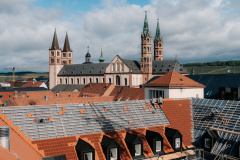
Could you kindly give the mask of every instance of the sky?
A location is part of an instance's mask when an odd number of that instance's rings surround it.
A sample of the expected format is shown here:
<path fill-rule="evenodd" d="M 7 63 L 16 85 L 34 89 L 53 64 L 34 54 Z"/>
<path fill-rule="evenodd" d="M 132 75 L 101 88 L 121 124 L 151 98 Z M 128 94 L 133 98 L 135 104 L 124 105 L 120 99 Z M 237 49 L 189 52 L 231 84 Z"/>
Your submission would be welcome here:
<path fill-rule="evenodd" d="M 58 40 L 60 46 L 62 49 L 67 31 L 71 48 L 73 51 L 73 64 L 79 64 L 85 62 L 85 55 L 89 46 L 92 62 L 98 62 L 102 47 L 105 62 L 110 62 L 116 54 L 126 59 L 140 60 L 141 50 L 141 34 L 143 26 L 145 11 L 147 11 L 148 17 L 148 23 L 153 40 L 156 31 L 157 19 L 159 19 L 161 36 L 163 37 L 163 60 L 176 59 L 181 63 L 203 62 L 231 60 L 240 60 L 240 0 L 127 0 L 90 0 L 86 1 L 74 0 L 0 0 L 0 59 L 2 60 L 0 64 L 0 72 L 3 72 L 3 68 L 8 67 L 43 66 L 48 66 L 49 62 L 49 48 L 51 45 L 55 28 L 57 32 Z M 45 69 L 37 69 L 43 71 L 49 71 L 46 67 Z"/>

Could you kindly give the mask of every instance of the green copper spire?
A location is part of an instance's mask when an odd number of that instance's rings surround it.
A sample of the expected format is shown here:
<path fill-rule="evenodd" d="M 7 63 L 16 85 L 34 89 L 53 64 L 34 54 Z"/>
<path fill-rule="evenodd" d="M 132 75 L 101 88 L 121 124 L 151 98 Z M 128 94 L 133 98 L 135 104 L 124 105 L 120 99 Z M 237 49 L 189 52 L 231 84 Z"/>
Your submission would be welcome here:
<path fill-rule="evenodd" d="M 105 61 L 103 56 L 102 49 L 101 47 L 101 55 L 99 59 L 99 62 L 102 63 Z"/>
<path fill-rule="evenodd" d="M 146 35 L 150 35 L 149 31 L 148 22 L 147 15 L 147 11 L 145 11 L 145 17 L 143 29 L 143 34 Z"/>
<path fill-rule="evenodd" d="M 161 37 L 159 23 L 159 19 L 157 19 L 157 24 L 156 31 L 155 40 L 156 38 L 159 42 L 161 40 L 162 42 L 162 37 Z"/>

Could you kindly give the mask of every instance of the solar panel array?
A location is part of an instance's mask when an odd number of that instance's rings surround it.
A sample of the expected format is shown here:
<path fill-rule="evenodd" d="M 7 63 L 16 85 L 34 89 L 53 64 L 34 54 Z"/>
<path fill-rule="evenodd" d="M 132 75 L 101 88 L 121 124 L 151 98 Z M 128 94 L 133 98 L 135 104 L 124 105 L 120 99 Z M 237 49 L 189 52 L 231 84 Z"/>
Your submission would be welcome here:
<path fill-rule="evenodd" d="M 211 128 L 215 128 L 227 131 L 238 132 L 240 132 L 240 101 L 231 101 L 223 100 L 203 99 L 199 99 L 193 98 L 193 117 L 194 125 L 195 129 L 202 130 L 208 130 Z M 213 110 L 218 110 L 218 113 L 215 113 L 215 116 L 213 117 L 210 116 Z"/>
<path fill-rule="evenodd" d="M 96 133 L 116 131 L 123 130 L 156 126 L 169 125 L 170 123 L 165 115 L 161 109 L 161 108 L 153 109 L 154 113 L 147 107 L 142 107 L 149 105 L 149 100 L 140 100 L 136 101 L 112 102 L 101 103 L 81 104 L 52 105 L 48 106 L 35 106 L 13 107 L 6 107 L 0 108 L 2 115 L 7 115 L 7 120 L 12 121 L 14 126 L 19 126 L 19 132 L 25 132 L 26 138 L 31 138 L 32 140 L 36 140 L 54 138 L 71 136 Z M 51 117 L 51 121 L 46 121 Z M 64 115 L 59 113 L 64 112 Z M 42 119 L 42 123 L 39 121 Z M 27 115 L 31 114 L 31 116 Z"/>
<path fill-rule="evenodd" d="M 193 117 L 195 132 L 195 140 L 200 139 L 202 135 L 207 131 L 205 130 L 210 130 L 212 129 L 219 130 L 218 132 L 219 138 L 212 148 L 211 153 L 222 155 L 226 154 L 226 155 L 230 156 L 233 151 L 236 144 L 240 139 L 240 101 L 217 100 L 209 99 L 203 99 L 193 98 L 192 102 L 193 106 Z M 215 116 L 211 119 L 211 111 L 218 109 L 218 113 L 215 112 Z M 194 145 L 201 146 L 202 142 L 198 141 L 196 141 Z M 227 132 L 230 131 L 229 133 Z"/>

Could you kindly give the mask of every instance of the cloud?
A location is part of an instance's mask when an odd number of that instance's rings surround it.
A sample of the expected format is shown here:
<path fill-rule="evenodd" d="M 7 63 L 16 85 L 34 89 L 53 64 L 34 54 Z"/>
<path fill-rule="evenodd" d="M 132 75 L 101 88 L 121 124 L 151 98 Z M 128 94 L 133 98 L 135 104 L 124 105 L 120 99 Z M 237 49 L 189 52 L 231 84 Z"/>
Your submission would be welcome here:
<path fill-rule="evenodd" d="M 90 53 L 92 56 L 92 61 L 97 62 L 101 52 L 101 46 L 106 61 L 109 63 L 116 54 L 120 55 L 122 58 L 140 60 L 141 51 L 140 40 L 143 24 L 145 11 L 148 11 L 148 21 L 153 40 L 155 34 L 157 19 L 159 19 L 161 32 L 164 41 L 163 46 L 163 53 L 164 59 L 174 59 L 176 55 L 181 63 L 201 61 L 228 60 L 239 59 L 240 41 L 239 36 L 240 32 L 239 23 L 239 12 L 240 4 L 238 0 L 198 0 L 194 1 L 188 0 L 152 0 L 149 4 L 142 7 L 134 4 L 128 4 L 126 0 L 119 1 L 115 0 L 101 0 L 101 7 L 96 7 L 86 12 L 79 11 L 72 13 L 70 17 L 68 8 L 68 13 L 58 8 L 41 8 L 33 5 L 34 1 L 28 0 L 24 0 L 20 2 L 17 0 L 5 0 L 0 2 L 0 58 L 5 59 L 1 64 L 1 68 L 13 66 L 39 66 L 48 65 L 48 49 L 52 42 L 53 33 L 55 27 L 57 30 L 57 34 L 60 46 L 63 47 L 64 40 L 67 29 L 71 47 L 73 50 L 73 63 L 80 63 L 84 62 L 87 51 L 87 46 L 90 45 Z"/>

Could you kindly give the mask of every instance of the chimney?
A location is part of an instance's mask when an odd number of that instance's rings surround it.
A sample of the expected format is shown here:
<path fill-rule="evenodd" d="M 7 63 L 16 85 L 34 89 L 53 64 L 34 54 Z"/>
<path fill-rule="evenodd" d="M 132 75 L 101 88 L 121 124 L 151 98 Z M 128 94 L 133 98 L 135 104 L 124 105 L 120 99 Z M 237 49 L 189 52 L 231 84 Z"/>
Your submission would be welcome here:
<path fill-rule="evenodd" d="M 0 126 L 0 145 L 1 145 L 5 148 L 9 150 L 10 150 L 10 130 L 9 126 Z"/>

